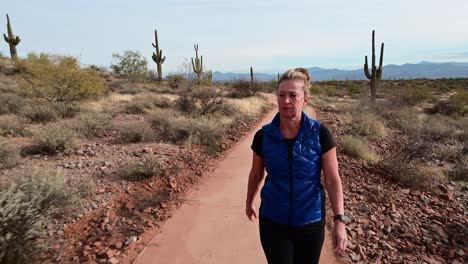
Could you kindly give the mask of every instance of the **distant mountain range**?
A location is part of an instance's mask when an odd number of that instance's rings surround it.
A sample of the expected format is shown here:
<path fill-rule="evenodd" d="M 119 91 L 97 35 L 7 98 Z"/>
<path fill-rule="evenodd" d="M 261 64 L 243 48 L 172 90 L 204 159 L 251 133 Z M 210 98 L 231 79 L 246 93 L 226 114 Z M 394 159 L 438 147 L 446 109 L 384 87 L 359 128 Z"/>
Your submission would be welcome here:
<path fill-rule="evenodd" d="M 437 63 L 422 61 L 422 62 L 415 64 L 392 65 L 394 64 L 384 65 L 383 70 L 382 79 L 407 79 L 426 78 L 430 79 L 447 78 L 468 78 L 468 63 L 451 62 L 441 63 Z M 308 68 L 312 75 L 312 79 L 315 81 L 332 80 L 366 80 L 363 69 L 351 70 L 327 69 L 316 67 Z M 234 73 L 230 72 L 226 73 L 215 71 L 213 74 L 213 80 L 218 81 L 250 80 L 250 73 Z M 277 74 L 259 73 L 254 73 L 254 78 L 258 81 L 268 81 L 277 79 Z"/>

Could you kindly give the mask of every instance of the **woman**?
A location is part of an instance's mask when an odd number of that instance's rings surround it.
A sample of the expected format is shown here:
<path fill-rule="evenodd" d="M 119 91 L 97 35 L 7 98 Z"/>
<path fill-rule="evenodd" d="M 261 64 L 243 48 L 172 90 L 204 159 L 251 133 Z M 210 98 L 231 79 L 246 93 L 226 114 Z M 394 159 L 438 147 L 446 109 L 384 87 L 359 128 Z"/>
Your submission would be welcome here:
<path fill-rule="evenodd" d="M 330 131 L 318 121 L 312 119 L 303 112 L 303 108 L 309 100 L 308 95 L 310 75 L 307 69 L 301 68 L 286 71 L 278 82 L 277 89 L 278 113 L 270 124 L 265 125 L 256 134 L 252 145 L 253 153 L 253 162 L 249 177 L 246 204 L 246 215 L 252 221 L 257 221 L 257 213 L 253 201 L 260 188 L 266 168 L 267 174 L 264 185 L 261 191 L 261 204 L 259 214 L 260 237 L 263 249 L 269 264 L 276 263 L 318 263 L 324 239 L 325 217 L 325 195 L 320 180 L 320 175 L 323 170 L 325 184 L 334 215 L 333 241 L 335 252 L 340 255 L 346 248 L 347 240 L 346 236 L 342 186 L 338 170 L 338 164 L 336 154 L 336 144 Z"/>

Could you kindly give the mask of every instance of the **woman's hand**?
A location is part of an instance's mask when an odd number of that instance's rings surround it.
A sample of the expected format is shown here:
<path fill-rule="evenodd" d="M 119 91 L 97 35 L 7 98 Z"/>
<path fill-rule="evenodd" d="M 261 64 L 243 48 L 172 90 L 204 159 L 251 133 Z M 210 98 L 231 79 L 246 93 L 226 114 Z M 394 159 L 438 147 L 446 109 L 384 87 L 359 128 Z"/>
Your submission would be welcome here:
<path fill-rule="evenodd" d="M 346 224 L 341 221 L 336 220 L 334 223 L 334 226 L 332 234 L 334 250 L 336 254 L 341 255 L 345 250 L 347 246 L 347 237 L 345 225 Z"/>
<path fill-rule="evenodd" d="M 255 206 L 254 207 L 253 203 L 247 203 L 246 206 L 246 214 L 249 220 L 253 222 L 256 222 L 258 218 Z"/>

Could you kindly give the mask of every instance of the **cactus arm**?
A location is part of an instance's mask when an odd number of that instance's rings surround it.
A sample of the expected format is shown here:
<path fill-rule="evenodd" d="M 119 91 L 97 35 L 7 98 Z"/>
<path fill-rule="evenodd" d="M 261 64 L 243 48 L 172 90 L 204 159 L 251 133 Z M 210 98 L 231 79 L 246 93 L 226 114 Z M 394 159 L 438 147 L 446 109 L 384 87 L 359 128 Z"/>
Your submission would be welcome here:
<path fill-rule="evenodd" d="M 377 73 L 377 77 L 380 81 L 382 75 L 383 69 L 383 59 L 384 47 L 384 43 L 382 43 L 381 48 L 379 64 L 379 67 Z"/>
<path fill-rule="evenodd" d="M 368 64 L 367 56 L 365 56 L 365 60 L 364 69 L 365 74 L 368 79 L 371 79 L 372 77 L 369 71 Z"/>
<path fill-rule="evenodd" d="M 9 42 L 9 41 L 8 37 L 4 34 L 3 33 L 4 39 L 8 44 Z"/>

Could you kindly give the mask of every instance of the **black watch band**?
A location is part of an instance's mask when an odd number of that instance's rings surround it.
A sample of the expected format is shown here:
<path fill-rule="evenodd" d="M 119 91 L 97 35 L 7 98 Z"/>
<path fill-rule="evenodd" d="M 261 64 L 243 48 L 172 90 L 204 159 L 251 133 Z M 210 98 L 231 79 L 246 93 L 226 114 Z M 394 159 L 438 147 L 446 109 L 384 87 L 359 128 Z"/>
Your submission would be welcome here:
<path fill-rule="evenodd" d="M 348 222 L 347 221 L 347 217 L 343 214 L 337 214 L 339 215 L 335 215 L 333 218 L 334 221 L 338 220 L 344 223 Z"/>

